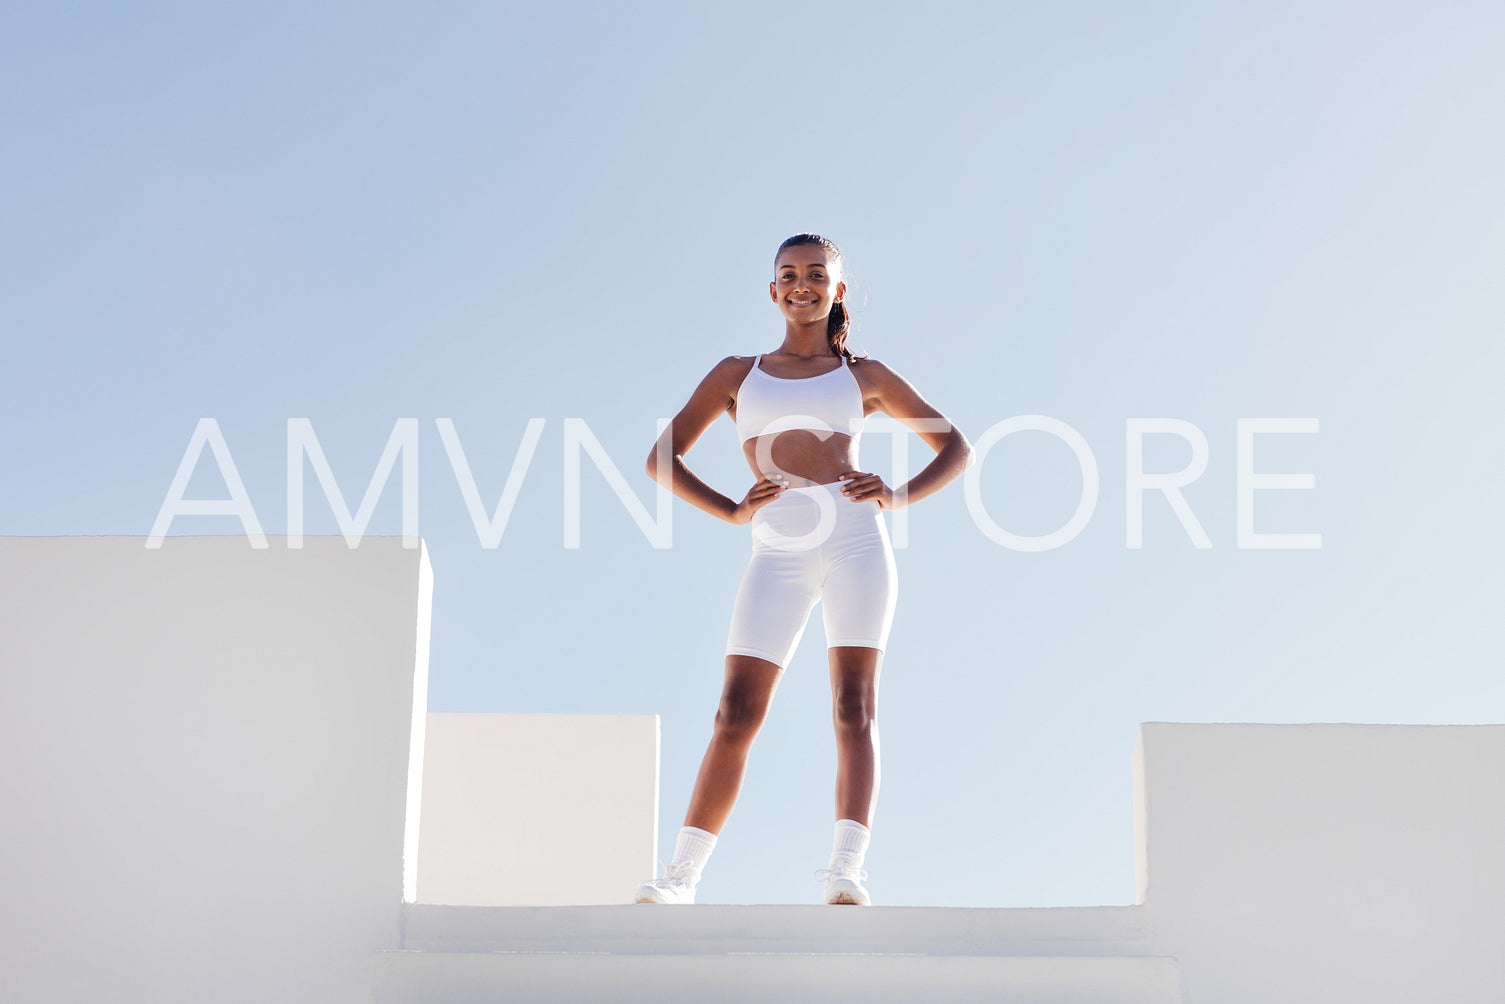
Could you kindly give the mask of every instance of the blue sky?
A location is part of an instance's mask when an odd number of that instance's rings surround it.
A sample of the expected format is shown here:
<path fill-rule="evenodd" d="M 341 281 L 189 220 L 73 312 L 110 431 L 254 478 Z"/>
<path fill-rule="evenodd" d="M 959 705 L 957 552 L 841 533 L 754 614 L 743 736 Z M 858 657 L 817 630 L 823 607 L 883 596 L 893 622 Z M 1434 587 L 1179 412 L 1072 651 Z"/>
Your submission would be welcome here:
<path fill-rule="evenodd" d="M 775 248 L 788 234 L 813 229 L 843 245 L 859 324 L 851 344 L 898 369 L 975 440 L 1011 415 L 1050 415 L 1082 434 L 1101 473 L 1094 517 L 1074 541 L 1038 554 L 1000 548 L 973 523 L 960 482 L 911 510 L 898 613 L 882 676 L 883 783 L 868 865 L 878 903 L 1007 907 L 1128 903 L 1133 896 L 1130 754 L 1140 721 L 1499 722 L 1505 713 L 1500 607 L 1505 469 L 1497 426 L 1505 260 L 1499 6 L 1490 4 L 940 5 L 436 5 L 14 5 L 0 16 L 0 170 L 3 463 L 0 533 L 148 533 L 199 418 L 216 418 L 267 533 L 285 531 L 287 419 L 308 417 L 353 510 L 398 418 L 419 420 L 420 515 L 436 576 L 430 709 L 443 711 L 632 712 L 663 716 L 661 847 L 668 856 L 711 725 L 730 603 L 747 558 L 747 533 L 676 502 L 671 548 L 654 549 L 589 462 L 583 475 L 581 547 L 563 547 L 563 423 L 581 418 L 650 506 L 641 464 L 656 430 L 718 358 L 775 349 L 783 323 L 765 294 Z M 818 611 L 757 742 L 744 792 L 700 889 L 703 902 L 814 902 L 829 845 L 835 756 Z M 1048 534 L 1075 510 L 1082 478 L 1064 443 L 1022 432 L 991 450 L 977 481 L 991 517 L 1017 534 Z M 1132 418 L 1181 418 L 1207 436 L 1208 468 L 1182 492 L 1214 546 L 1198 550 L 1161 496 L 1145 497 L 1143 548 L 1126 547 L 1126 427 Z M 1259 437 L 1256 471 L 1313 475 L 1312 490 L 1256 493 L 1256 530 L 1323 535 L 1315 551 L 1237 547 L 1237 425 L 1240 418 L 1316 418 L 1318 434 Z M 495 506 L 530 418 L 545 425 L 501 546 L 481 548 L 437 431 L 436 418 L 453 419 L 486 506 Z M 691 467 L 730 496 L 749 484 L 730 421 L 720 422 L 688 456 Z M 1179 471 L 1192 456 L 1184 439 L 1149 436 L 1146 470 Z M 397 478 L 379 500 L 368 533 L 400 531 Z M 310 470 L 307 533 L 338 532 Z M 238 533 L 233 518 L 180 517 L 172 533 Z M 224 497 L 226 487 L 206 456 L 189 496 Z M 888 436 L 865 437 L 864 466 L 887 473 Z"/>

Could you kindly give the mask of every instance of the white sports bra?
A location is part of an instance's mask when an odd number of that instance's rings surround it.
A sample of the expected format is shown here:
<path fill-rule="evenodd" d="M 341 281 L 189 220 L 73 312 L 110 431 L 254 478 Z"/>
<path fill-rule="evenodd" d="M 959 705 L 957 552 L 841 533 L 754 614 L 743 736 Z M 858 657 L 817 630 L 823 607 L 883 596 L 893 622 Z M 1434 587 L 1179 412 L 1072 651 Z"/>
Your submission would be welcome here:
<path fill-rule="evenodd" d="M 736 423 L 739 440 L 744 443 L 757 436 L 797 429 L 842 433 L 856 440 L 860 437 L 864 416 L 862 391 L 843 356 L 835 370 L 808 378 L 781 378 L 772 376 L 760 370 L 760 354 L 738 390 L 736 405 Z"/>

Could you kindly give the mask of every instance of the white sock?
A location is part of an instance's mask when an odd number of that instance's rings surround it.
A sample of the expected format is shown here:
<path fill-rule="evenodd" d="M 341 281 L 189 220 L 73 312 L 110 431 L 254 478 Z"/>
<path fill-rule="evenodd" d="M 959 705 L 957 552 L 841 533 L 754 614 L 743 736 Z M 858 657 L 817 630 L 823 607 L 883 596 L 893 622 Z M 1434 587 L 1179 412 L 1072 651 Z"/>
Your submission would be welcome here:
<path fill-rule="evenodd" d="M 870 839 L 870 831 L 868 827 L 857 821 L 849 819 L 836 820 L 831 863 L 833 869 L 843 861 L 860 870 L 864 862 Z"/>
<path fill-rule="evenodd" d="M 693 866 L 697 874 L 703 871 L 714 848 L 717 841 L 717 835 L 696 827 L 684 826 L 679 833 L 674 854 L 670 868 L 685 864 Z"/>

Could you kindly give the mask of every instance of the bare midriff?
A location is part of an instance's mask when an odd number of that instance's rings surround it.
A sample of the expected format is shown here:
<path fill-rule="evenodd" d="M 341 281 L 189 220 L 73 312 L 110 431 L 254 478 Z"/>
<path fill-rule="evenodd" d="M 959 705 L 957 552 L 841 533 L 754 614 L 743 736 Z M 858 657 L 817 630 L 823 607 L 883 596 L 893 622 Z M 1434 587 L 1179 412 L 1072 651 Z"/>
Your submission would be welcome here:
<path fill-rule="evenodd" d="M 783 475 L 788 477 L 791 488 L 838 482 L 840 474 L 857 470 L 857 449 L 853 437 L 842 433 L 792 429 L 770 435 L 754 437 L 742 443 L 745 456 L 755 476 L 773 478 Z"/>

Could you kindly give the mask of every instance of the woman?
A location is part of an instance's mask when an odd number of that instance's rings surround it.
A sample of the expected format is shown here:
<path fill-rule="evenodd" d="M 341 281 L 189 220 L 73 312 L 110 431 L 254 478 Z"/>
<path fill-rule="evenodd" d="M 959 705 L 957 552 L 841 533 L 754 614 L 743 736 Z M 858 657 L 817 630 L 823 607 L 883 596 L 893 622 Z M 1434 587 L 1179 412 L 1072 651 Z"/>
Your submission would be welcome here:
<path fill-rule="evenodd" d="M 815 603 L 821 600 L 827 639 L 838 753 L 835 840 L 829 868 L 822 871 L 826 903 L 870 904 L 863 869 L 879 773 L 876 697 L 879 668 L 898 592 L 894 562 L 881 511 L 917 502 L 955 479 L 968 464 L 972 449 L 963 435 L 896 373 L 875 359 L 854 357 L 845 344 L 850 329 L 841 253 L 829 239 L 809 233 L 793 236 L 780 246 L 769 291 L 785 318 L 785 335 L 777 351 L 753 357 L 730 356 L 713 367 L 657 442 L 647 461 L 648 473 L 686 501 L 735 525 L 751 525 L 754 551 L 734 604 L 725 661 L 725 680 L 711 741 L 698 775 L 674 856 L 664 876 L 639 886 L 636 902 L 694 903 L 695 887 L 740 790 L 750 747 Z M 904 486 L 891 489 L 880 476 L 860 470 L 858 448 L 863 419 L 874 411 L 884 411 L 919 434 L 937 456 Z M 756 482 L 738 503 L 707 486 L 686 467 L 683 456 L 723 411 L 731 415 Z"/>

